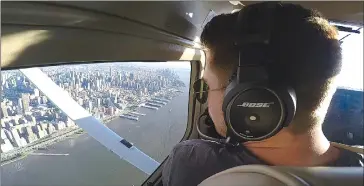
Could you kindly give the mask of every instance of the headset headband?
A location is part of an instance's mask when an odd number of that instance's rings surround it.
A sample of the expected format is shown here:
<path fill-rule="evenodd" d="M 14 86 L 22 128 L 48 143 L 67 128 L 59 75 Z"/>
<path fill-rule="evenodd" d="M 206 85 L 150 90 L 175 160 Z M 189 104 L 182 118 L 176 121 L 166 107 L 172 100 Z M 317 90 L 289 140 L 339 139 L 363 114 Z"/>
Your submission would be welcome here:
<path fill-rule="evenodd" d="M 250 70 L 242 72 L 242 67 L 259 67 L 257 68 L 265 67 L 270 60 L 271 62 L 270 47 L 271 32 L 273 31 L 273 26 L 275 23 L 276 7 L 280 4 L 275 2 L 264 2 L 265 7 L 252 5 L 245 8 L 240 11 L 238 15 L 236 26 L 236 40 L 234 44 L 238 48 L 239 54 L 239 59 L 237 71 L 237 80 L 240 84 L 243 81 L 265 80 L 269 77 L 266 75 L 258 73 L 254 70 Z M 259 16 L 258 18 L 252 16 Z"/>

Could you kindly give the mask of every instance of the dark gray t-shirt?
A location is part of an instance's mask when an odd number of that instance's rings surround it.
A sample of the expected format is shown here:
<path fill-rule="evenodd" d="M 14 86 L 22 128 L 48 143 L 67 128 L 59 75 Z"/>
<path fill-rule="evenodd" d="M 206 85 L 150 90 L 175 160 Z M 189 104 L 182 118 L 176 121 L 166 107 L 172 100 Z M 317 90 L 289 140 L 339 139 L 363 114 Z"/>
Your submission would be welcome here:
<path fill-rule="evenodd" d="M 229 147 L 215 142 L 197 139 L 180 142 L 175 146 L 165 163 L 162 175 L 163 186 L 195 186 L 202 182 L 205 179 L 217 173 L 230 168 L 242 165 L 253 164 L 258 164 L 269 165 L 255 156 L 243 146 L 235 147 Z M 363 156 L 343 149 L 339 159 L 327 166 L 359 166 L 363 167 Z"/>

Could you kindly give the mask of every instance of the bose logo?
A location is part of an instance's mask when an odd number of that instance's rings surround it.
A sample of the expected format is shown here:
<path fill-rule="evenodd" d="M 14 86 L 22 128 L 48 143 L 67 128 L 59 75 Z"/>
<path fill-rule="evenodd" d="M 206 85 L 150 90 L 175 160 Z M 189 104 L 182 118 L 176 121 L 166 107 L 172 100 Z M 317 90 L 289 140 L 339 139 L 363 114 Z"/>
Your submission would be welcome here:
<path fill-rule="evenodd" d="M 236 106 L 243 107 L 250 107 L 248 108 L 255 107 L 262 107 L 266 108 L 270 107 L 270 104 L 274 104 L 274 102 L 268 103 L 254 103 L 244 102 L 240 105 L 238 105 Z"/>

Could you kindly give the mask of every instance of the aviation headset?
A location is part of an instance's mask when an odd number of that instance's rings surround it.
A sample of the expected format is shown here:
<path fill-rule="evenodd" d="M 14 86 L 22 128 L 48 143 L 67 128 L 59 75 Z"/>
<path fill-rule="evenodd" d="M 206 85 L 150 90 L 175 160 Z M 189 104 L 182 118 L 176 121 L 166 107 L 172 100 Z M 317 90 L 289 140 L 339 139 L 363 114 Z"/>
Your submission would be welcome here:
<path fill-rule="evenodd" d="M 237 143 L 247 141 L 256 141 L 268 138 L 276 134 L 284 127 L 288 126 L 295 114 L 296 108 L 296 98 L 295 91 L 291 88 L 281 83 L 277 79 L 273 78 L 267 67 L 274 60 L 271 54 L 270 36 L 274 24 L 275 10 L 280 4 L 273 2 L 265 2 L 264 5 L 269 7 L 262 10 L 260 5 L 256 6 L 253 5 L 245 7 L 239 12 L 237 22 L 237 37 L 235 45 L 239 52 L 239 62 L 236 71 L 231 77 L 230 82 L 225 91 L 222 109 L 227 127 L 227 143 Z M 252 18 L 251 13 L 255 11 L 262 11 L 254 16 L 260 16 Z M 217 140 L 221 143 L 221 139 L 215 139 Z M 251 19 L 255 21 L 248 21 Z"/>

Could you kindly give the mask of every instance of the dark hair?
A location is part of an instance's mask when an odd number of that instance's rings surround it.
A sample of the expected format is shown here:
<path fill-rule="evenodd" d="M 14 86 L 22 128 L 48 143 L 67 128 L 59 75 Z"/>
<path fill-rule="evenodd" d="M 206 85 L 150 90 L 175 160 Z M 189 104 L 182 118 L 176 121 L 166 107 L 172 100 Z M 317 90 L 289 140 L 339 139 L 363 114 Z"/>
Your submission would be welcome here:
<path fill-rule="evenodd" d="M 327 95 L 330 87 L 332 83 L 331 79 L 337 75 L 341 69 L 341 50 L 337 29 L 328 22 L 319 12 L 309 9 L 304 8 L 299 5 L 287 3 L 280 3 L 276 9 L 275 22 L 271 35 L 272 53 L 273 63 L 268 68 L 269 72 L 283 83 L 287 84 L 296 90 L 297 98 L 297 114 L 302 110 L 313 112 L 318 108 Z M 221 73 L 223 79 L 231 75 L 238 62 L 238 52 L 234 45 L 237 19 L 239 12 L 229 14 L 222 14 L 215 17 L 205 26 L 201 36 L 201 43 L 213 54 L 212 65 L 216 72 Z M 260 11 L 249 12 L 249 21 L 259 21 L 254 18 L 259 17 Z M 264 3 L 259 3 L 248 6 L 253 6 L 264 10 Z"/>

